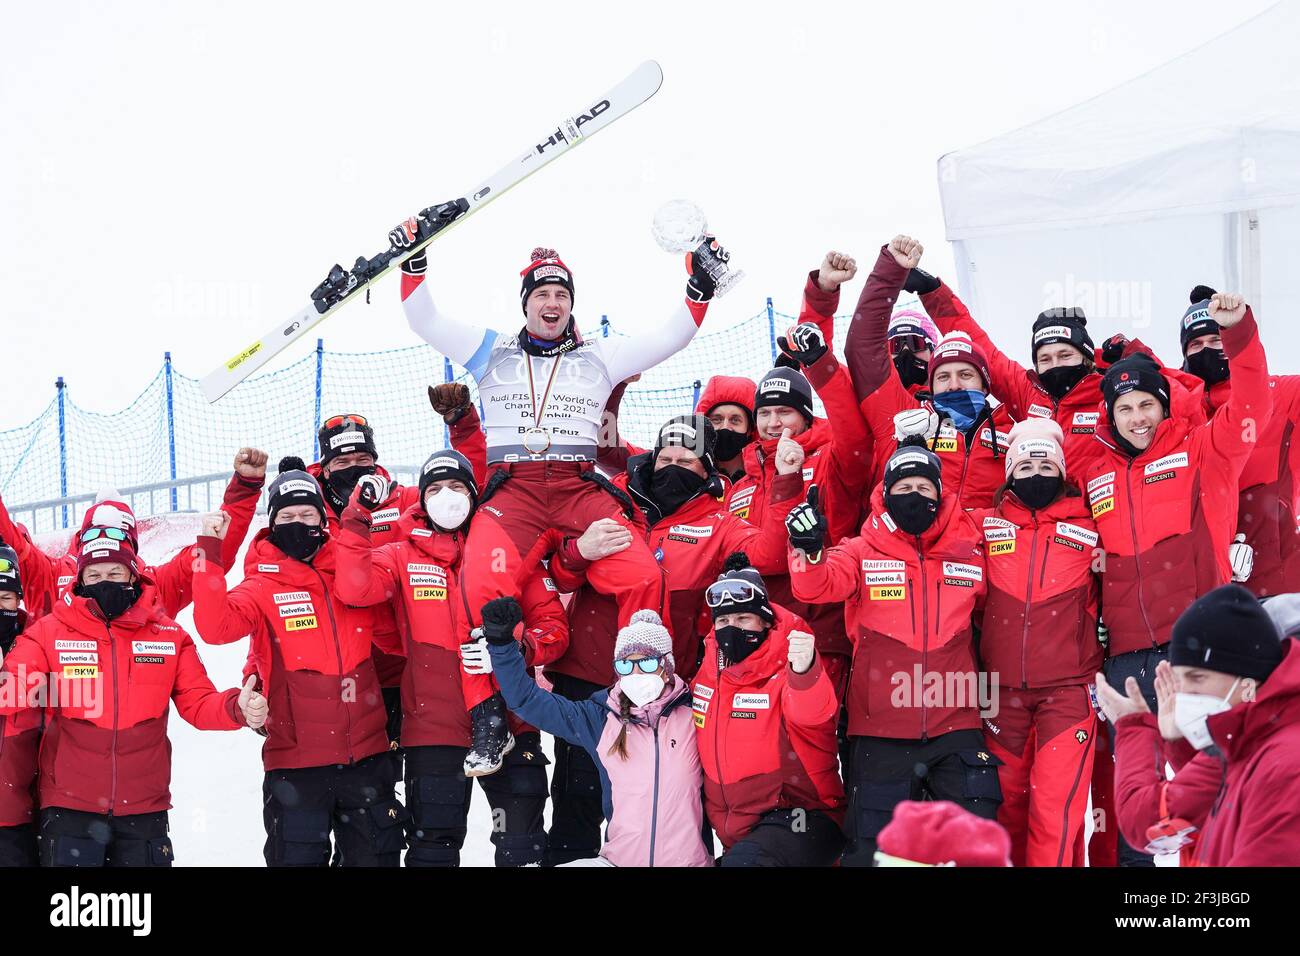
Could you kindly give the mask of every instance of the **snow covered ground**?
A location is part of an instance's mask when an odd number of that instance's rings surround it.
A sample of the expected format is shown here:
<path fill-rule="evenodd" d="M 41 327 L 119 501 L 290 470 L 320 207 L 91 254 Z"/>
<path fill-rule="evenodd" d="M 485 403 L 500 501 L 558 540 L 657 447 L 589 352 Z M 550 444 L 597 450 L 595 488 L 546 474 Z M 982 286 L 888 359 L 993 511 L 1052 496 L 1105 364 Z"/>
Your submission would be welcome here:
<path fill-rule="evenodd" d="M 261 812 L 262 769 L 260 751 L 263 738 L 249 730 L 227 733 L 198 731 L 181 719 L 173 707 L 168 729 L 173 749 L 171 832 L 178 866 L 261 866 L 264 835 Z M 179 513 L 140 520 L 141 553 L 149 564 L 160 564 L 194 541 L 200 522 L 199 514 Z M 198 640 L 189 608 L 176 619 L 195 639 L 201 657 L 214 684 L 221 689 L 238 686 L 247 654 L 247 641 L 216 647 Z M 481 790 L 476 785 L 468 822 L 469 831 L 461 858 L 462 866 L 493 866 L 493 848 L 490 842 L 491 810 Z M 52 555 L 66 550 L 68 535 L 42 535 L 38 543 Z M 242 555 L 227 578 L 230 587 L 242 577 Z M 249 540 L 265 523 L 265 516 L 258 516 L 249 532 Z M 1176 865 L 1176 856 L 1157 858 L 1157 865 Z M 544 751 L 552 757 L 552 738 L 543 734 Z M 398 799 L 405 799 L 399 785 Z"/>

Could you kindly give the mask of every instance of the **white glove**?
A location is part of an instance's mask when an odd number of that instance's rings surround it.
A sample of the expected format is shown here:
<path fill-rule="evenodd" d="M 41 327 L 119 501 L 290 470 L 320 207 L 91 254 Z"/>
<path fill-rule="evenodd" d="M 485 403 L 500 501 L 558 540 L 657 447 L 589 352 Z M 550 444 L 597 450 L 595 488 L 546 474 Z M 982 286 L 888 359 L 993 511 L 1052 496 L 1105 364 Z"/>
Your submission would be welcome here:
<path fill-rule="evenodd" d="M 939 417 L 934 411 L 923 407 L 918 407 L 897 412 L 894 417 L 894 436 L 896 441 L 901 441 L 908 437 L 919 436 L 929 439 L 934 437 L 939 426 Z"/>
<path fill-rule="evenodd" d="M 1253 570 L 1254 558 L 1254 549 L 1245 542 L 1245 533 L 1237 533 L 1229 547 L 1229 557 L 1232 570 L 1232 582 L 1243 583 L 1248 580 Z"/>
<path fill-rule="evenodd" d="M 813 635 L 798 631 L 792 631 L 789 636 L 788 662 L 794 671 L 801 674 L 807 672 L 812 664 L 815 652 Z"/>
<path fill-rule="evenodd" d="M 459 645 L 462 667 L 465 673 L 473 675 L 483 675 L 492 673 L 492 664 L 487 642 L 478 636 L 475 641 Z M 475 629 L 475 634 L 479 634 L 479 629 Z"/>
<path fill-rule="evenodd" d="M 379 507 L 388 497 L 390 489 L 390 482 L 380 474 L 364 475 L 358 480 L 357 487 L 358 502 L 368 511 L 372 511 Z"/>

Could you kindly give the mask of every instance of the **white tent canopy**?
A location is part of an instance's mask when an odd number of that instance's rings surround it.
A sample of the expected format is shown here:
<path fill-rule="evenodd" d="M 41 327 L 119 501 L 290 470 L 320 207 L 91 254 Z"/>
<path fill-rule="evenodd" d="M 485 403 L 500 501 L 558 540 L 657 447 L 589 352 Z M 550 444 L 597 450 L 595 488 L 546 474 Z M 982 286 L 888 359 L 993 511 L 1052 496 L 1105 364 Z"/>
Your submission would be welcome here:
<path fill-rule="evenodd" d="M 1040 310 L 1061 304 L 1082 306 L 1097 344 L 1114 330 L 1144 339 L 1168 364 L 1179 364 L 1177 326 L 1194 284 L 1245 293 L 1257 312 L 1274 371 L 1300 371 L 1300 328 L 1290 317 L 1300 300 L 1300 7 L 1290 0 L 1271 8 L 1232 31 L 1120 87 L 1029 126 L 940 158 L 939 179 L 948 239 L 952 241 L 960 291 L 972 312 L 1005 351 L 1028 363 L 1028 328 Z"/>

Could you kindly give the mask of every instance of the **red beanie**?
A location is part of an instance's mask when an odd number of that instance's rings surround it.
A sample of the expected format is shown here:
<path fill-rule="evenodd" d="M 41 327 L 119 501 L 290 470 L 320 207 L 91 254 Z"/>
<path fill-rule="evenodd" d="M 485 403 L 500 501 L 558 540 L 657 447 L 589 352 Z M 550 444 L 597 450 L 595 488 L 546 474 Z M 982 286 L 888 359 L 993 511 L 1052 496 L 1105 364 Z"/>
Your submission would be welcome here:
<path fill-rule="evenodd" d="M 935 373 L 943 365 L 961 362 L 974 366 L 981 376 L 986 394 L 991 390 L 991 378 L 987 361 L 984 354 L 965 333 L 954 331 L 943 336 L 933 350 L 929 363 L 929 385 L 932 392 Z"/>
<path fill-rule="evenodd" d="M 994 821 L 980 818 L 950 801 L 903 801 L 895 807 L 891 822 L 882 829 L 877 838 L 878 852 L 892 859 L 878 862 L 882 865 L 918 865 L 974 867 L 1010 867 L 1010 839 L 1005 829 Z"/>
<path fill-rule="evenodd" d="M 77 573 L 78 579 L 87 567 L 96 564 L 119 563 L 127 566 L 133 575 L 139 575 L 139 567 L 136 553 L 129 538 L 121 541 L 105 536 L 100 536 L 88 542 L 82 543 L 77 562 Z"/>

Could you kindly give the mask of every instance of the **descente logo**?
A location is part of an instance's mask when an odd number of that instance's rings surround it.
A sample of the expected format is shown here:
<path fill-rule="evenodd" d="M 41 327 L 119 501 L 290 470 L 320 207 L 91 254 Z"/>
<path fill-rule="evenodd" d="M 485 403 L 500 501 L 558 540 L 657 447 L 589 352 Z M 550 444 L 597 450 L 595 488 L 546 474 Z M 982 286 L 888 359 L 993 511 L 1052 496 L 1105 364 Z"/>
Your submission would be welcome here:
<path fill-rule="evenodd" d="M 81 893 L 78 886 L 73 885 L 68 893 L 57 893 L 51 896 L 50 923 L 52 927 L 130 927 L 134 936 L 148 936 L 151 932 L 151 893 Z"/>

